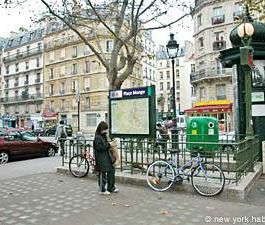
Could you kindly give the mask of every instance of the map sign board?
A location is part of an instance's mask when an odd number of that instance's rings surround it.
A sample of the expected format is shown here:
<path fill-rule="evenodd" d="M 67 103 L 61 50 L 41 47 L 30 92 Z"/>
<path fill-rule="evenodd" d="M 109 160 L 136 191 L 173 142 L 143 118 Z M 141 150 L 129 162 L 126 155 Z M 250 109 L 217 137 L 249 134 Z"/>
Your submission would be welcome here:
<path fill-rule="evenodd" d="M 128 137 L 140 136 L 143 137 L 154 137 L 156 132 L 155 127 L 155 90 L 154 86 L 150 86 L 138 88 L 117 90 L 115 91 L 110 91 L 109 95 L 110 105 L 110 132 L 111 136 Z"/>

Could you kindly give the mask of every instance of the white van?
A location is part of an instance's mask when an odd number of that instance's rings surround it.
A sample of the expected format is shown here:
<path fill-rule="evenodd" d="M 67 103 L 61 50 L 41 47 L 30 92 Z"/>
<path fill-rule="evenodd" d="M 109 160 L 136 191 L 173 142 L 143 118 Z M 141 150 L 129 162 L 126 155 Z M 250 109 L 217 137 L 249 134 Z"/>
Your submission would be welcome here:
<path fill-rule="evenodd" d="M 177 115 L 177 127 L 179 128 L 183 128 L 181 129 L 186 128 L 186 119 L 184 115 Z"/>

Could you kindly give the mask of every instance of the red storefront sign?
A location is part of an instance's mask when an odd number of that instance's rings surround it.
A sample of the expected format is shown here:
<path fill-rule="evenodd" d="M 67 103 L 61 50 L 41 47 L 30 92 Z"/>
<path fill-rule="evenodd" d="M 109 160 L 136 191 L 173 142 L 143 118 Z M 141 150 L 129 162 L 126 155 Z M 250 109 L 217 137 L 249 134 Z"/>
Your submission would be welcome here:
<path fill-rule="evenodd" d="M 228 104 L 224 105 L 214 105 L 200 106 L 185 110 L 185 113 L 204 113 L 217 112 L 215 113 L 220 112 L 231 112 L 232 110 L 232 104 Z"/>

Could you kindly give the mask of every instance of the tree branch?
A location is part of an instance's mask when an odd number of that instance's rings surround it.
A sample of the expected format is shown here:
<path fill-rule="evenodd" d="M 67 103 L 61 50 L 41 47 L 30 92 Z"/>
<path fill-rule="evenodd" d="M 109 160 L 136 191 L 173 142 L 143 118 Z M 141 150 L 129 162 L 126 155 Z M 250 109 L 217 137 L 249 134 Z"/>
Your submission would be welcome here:
<path fill-rule="evenodd" d="M 54 16 L 58 18 L 62 21 L 71 29 L 85 42 L 85 44 L 89 46 L 90 48 L 95 54 L 102 63 L 105 68 L 108 68 L 108 64 L 106 62 L 102 57 L 100 53 L 99 55 L 99 51 L 98 53 L 95 48 L 82 36 L 84 35 L 81 35 L 79 31 L 69 23 L 63 18 L 59 15 L 54 12 L 51 8 L 49 4 L 44 0 L 41 0 L 41 1 L 48 9 L 50 13 Z"/>

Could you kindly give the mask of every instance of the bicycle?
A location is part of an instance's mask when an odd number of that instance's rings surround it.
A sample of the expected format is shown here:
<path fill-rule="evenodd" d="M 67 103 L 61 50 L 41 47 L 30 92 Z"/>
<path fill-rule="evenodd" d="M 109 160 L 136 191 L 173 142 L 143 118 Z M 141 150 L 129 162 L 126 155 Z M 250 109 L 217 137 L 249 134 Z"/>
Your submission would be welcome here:
<path fill-rule="evenodd" d="M 212 197 L 210 196 L 215 196 L 221 193 L 224 187 L 225 183 L 225 177 L 223 172 L 220 167 L 213 163 L 204 162 L 199 152 L 196 157 L 192 158 L 192 159 L 182 166 L 178 167 L 177 164 L 178 162 L 176 158 L 168 161 L 158 160 L 154 162 L 148 167 L 146 177 L 147 182 L 149 186 L 154 190 L 160 192 L 168 190 L 174 183 L 178 184 L 182 184 L 183 180 L 186 179 L 189 181 L 191 180 L 192 185 L 196 192 L 203 196 Z M 173 155 L 178 152 L 171 152 Z"/>
<path fill-rule="evenodd" d="M 77 154 L 72 157 L 71 158 L 69 162 L 69 169 L 72 175 L 79 178 L 87 176 L 88 173 L 91 166 L 92 167 L 94 172 L 95 170 L 95 159 L 91 152 L 91 150 L 92 146 L 90 144 L 86 144 L 85 146 L 84 144 L 85 150 L 81 149 L 81 154 Z"/>

